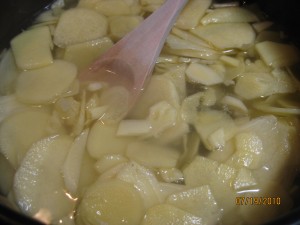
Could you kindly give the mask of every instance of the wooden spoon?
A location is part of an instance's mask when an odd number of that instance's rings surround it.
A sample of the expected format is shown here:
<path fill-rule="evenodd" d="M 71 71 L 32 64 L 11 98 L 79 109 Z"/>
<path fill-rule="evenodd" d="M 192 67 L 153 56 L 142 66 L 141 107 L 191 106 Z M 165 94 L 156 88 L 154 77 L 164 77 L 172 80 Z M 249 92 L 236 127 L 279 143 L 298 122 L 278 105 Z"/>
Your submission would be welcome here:
<path fill-rule="evenodd" d="M 186 3 L 187 3 L 187 0 L 167 0 L 163 5 L 142 22 L 142 24 L 124 37 L 98 59 L 86 70 L 79 75 L 79 79 L 82 81 L 95 81 L 108 83 L 112 89 L 109 93 L 105 95 L 106 99 L 106 103 L 112 105 L 110 112 L 116 114 L 113 118 L 125 116 L 134 104 L 143 89 L 153 70 L 157 58 L 160 53 L 164 43 L 176 19 Z"/>

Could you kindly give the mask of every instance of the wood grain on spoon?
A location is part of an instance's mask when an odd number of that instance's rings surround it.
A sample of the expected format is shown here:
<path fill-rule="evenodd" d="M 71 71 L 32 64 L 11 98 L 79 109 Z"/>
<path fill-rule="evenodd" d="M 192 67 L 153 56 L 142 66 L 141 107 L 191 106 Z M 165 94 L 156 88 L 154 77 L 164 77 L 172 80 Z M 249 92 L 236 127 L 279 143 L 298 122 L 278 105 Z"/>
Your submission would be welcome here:
<path fill-rule="evenodd" d="M 167 0 L 163 5 L 143 21 L 141 25 L 128 34 L 98 59 L 86 70 L 79 75 L 79 79 L 82 81 L 96 81 L 105 82 L 112 86 L 119 86 L 124 87 L 129 91 L 128 106 L 127 112 L 132 107 L 146 83 L 153 70 L 157 58 L 160 53 L 166 39 L 179 14 L 188 0 Z"/>

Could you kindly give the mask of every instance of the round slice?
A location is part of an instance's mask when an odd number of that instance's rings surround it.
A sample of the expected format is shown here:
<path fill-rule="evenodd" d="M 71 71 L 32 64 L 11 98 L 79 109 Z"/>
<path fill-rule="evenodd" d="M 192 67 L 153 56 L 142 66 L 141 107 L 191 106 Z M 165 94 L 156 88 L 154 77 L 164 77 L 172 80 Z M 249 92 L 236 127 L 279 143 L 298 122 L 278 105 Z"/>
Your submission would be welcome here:
<path fill-rule="evenodd" d="M 54 63 L 48 66 L 33 70 L 30 70 L 22 72 L 19 77 L 16 84 L 16 96 L 21 102 L 33 104 L 46 104 L 52 102 L 62 94 L 68 91 L 75 79 L 77 74 L 77 70 L 75 65 L 71 63 L 64 61 L 60 60 L 56 60 Z"/>
<path fill-rule="evenodd" d="M 112 125 L 103 124 L 102 121 L 97 121 L 92 127 L 89 134 L 87 142 L 87 149 L 90 155 L 94 158 L 99 159 L 103 156 L 107 154 L 121 154 L 121 155 L 125 154 L 125 151 L 129 143 L 133 141 L 135 139 L 132 137 L 120 137 L 116 136 L 118 128 L 118 124 L 110 124 Z"/>
<path fill-rule="evenodd" d="M 81 8 L 75 8 L 68 10 L 63 13 L 60 18 L 57 26 L 54 33 L 54 42 L 57 46 L 61 47 L 65 47 L 69 45 L 80 43 L 87 41 L 94 40 L 102 37 L 106 35 L 107 33 L 108 22 L 106 17 L 101 14 L 89 9 Z"/>
<path fill-rule="evenodd" d="M 139 225 L 144 214 L 144 208 L 143 203 L 139 194 L 132 184 L 119 180 L 115 179 L 107 182 L 98 182 L 89 188 L 84 196 L 78 209 L 77 220 L 78 224 L 87 225 L 95 225 L 102 224 L 117 225 L 126 224 L 135 225 Z"/>
<path fill-rule="evenodd" d="M 33 143 L 48 135 L 47 130 L 50 121 L 51 115 L 48 113 L 34 109 L 30 109 L 28 110 L 19 112 L 11 115 L 4 120 L 0 127 L 0 150 L 3 154 L 9 161 L 14 168 L 18 167 L 26 153 Z"/>
<path fill-rule="evenodd" d="M 14 191 L 17 203 L 22 211 L 30 216 L 34 216 L 41 210 L 52 216 L 50 217 L 52 222 L 70 214 L 73 210 L 75 204 L 75 200 L 70 198 L 65 191 L 64 182 L 61 172 L 63 164 L 73 140 L 68 136 L 53 136 L 41 140 L 34 144 L 29 150 L 15 176 L 14 183 Z"/>

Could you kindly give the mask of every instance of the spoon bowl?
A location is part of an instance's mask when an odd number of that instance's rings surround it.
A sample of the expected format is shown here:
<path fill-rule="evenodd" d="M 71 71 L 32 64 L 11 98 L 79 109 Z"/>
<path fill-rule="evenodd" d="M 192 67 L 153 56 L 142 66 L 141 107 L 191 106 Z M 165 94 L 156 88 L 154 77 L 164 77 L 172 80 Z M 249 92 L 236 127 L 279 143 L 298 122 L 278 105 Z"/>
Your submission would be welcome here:
<path fill-rule="evenodd" d="M 83 82 L 87 82 L 94 81 L 107 83 L 110 87 L 119 86 L 126 88 L 128 92 L 128 100 L 123 110 L 122 117 L 131 109 L 146 84 L 148 79 L 152 72 L 157 58 L 160 53 L 164 43 L 177 17 L 187 2 L 187 0 L 167 0 L 162 6 L 153 13 L 138 27 L 128 34 L 105 53 L 83 72 L 79 75 L 79 79 Z"/>

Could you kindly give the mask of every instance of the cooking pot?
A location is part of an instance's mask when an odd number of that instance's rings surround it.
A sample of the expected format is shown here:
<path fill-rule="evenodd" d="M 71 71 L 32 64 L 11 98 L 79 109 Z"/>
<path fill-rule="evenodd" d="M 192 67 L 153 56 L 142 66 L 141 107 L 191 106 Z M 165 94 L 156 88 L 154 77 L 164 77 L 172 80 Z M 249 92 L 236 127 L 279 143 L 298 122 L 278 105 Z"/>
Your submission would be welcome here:
<path fill-rule="evenodd" d="M 10 39 L 16 35 L 32 23 L 36 16 L 43 11 L 48 9 L 55 0 L 6 0 L 1 3 L 0 12 L 0 51 L 9 46 Z M 299 0 L 288 0 L 284 1 L 280 0 L 240 0 L 239 4 L 246 4 L 257 3 L 260 9 L 264 12 L 266 17 L 276 22 L 280 29 L 284 31 L 292 42 L 300 49 L 300 18 L 297 17 L 300 15 L 300 4 Z M 6 201 L 4 197 L 2 197 L 0 192 L 0 224 L 17 225 L 25 224 L 28 225 L 41 225 L 41 223 L 24 215 L 20 214 L 6 206 Z M 297 195 L 295 201 L 295 205 L 292 211 L 266 224 L 268 225 L 277 224 L 295 225 L 300 224 L 300 195 Z M 296 185 L 300 186 L 300 176 L 299 174 L 295 181 Z M 230 0 L 217 0 L 218 3 L 230 2 Z"/>

